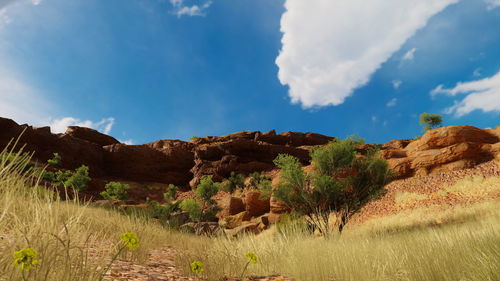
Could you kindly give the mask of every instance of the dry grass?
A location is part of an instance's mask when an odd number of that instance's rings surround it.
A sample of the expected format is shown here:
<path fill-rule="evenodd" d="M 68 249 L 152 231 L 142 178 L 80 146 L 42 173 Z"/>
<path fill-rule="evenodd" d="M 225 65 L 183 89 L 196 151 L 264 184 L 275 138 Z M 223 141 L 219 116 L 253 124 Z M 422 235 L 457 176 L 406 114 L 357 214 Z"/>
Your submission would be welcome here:
<path fill-rule="evenodd" d="M 465 197 L 483 197 L 500 192 L 500 177 L 495 177 L 485 178 L 479 174 L 475 176 L 471 176 L 458 181 L 453 185 L 447 187 L 442 191 L 441 191 L 440 195 L 445 195 L 448 193 Z"/>
<path fill-rule="evenodd" d="M 141 240 L 141 245 L 138 251 L 126 253 L 123 258 L 142 261 L 147 257 L 147 253 L 156 246 L 172 241 L 172 235 L 160 227 L 144 221 L 120 215 L 115 212 L 89 207 L 76 201 L 61 201 L 54 194 L 41 187 L 37 187 L 36 179 L 31 178 L 20 172 L 29 161 L 29 157 L 19 156 L 11 161 L 6 161 L 4 156 L 0 165 L 0 280 L 11 281 L 22 280 L 20 268 L 13 266 L 13 253 L 22 248 L 32 248 L 39 252 L 40 263 L 29 272 L 28 280 L 33 281 L 37 280 L 58 281 L 64 280 L 79 281 L 94 281 L 99 280 L 102 272 L 119 242 L 119 234 L 129 231 L 135 232 Z M 7 155 L 6 151 L 0 155 Z"/>
<path fill-rule="evenodd" d="M 409 192 L 398 192 L 395 196 L 395 201 L 397 205 L 406 205 L 423 200 L 424 200 L 428 199 L 426 195 L 422 194 L 415 193 Z"/>
<path fill-rule="evenodd" d="M 496 200 L 472 206 L 443 209 L 437 206 L 408 211 L 394 216 L 376 219 L 360 225 L 351 226 L 342 235 L 325 238 L 314 237 L 301 229 L 293 229 L 280 234 L 276 231 L 257 236 L 248 236 L 237 239 L 218 238 L 214 239 L 197 238 L 182 246 L 182 250 L 178 264 L 188 270 L 187 264 L 198 259 L 206 265 L 205 277 L 209 280 L 218 280 L 225 275 L 238 276 L 244 266 L 246 260 L 244 256 L 247 252 L 254 252 L 260 257 L 261 263 L 249 266 L 249 274 L 258 275 L 283 274 L 304 281 L 338 281 L 413 280 L 417 281 L 450 280 L 481 280 L 487 281 L 500 280 L 500 215 L 498 211 L 500 201 Z"/>
<path fill-rule="evenodd" d="M 252 251 L 259 256 L 260 263 L 249 266 L 248 273 L 252 275 L 282 274 L 304 281 L 386 281 L 476 280 L 487 281 L 500 280 L 500 200 L 467 207 L 444 209 L 438 206 L 414 210 L 348 227 L 341 236 L 336 235 L 325 238 L 312 236 L 298 225 L 282 232 L 274 230 L 258 236 L 245 236 L 237 239 L 197 237 L 168 231 L 161 227 L 135 218 L 123 216 L 111 211 L 89 207 L 76 202 L 59 200 L 42 188 L 31 188 L 37 185 L 19 172 L 27 159 L 18 159 L 15 165 L 0 161 L 0 237 L 0 281 L 21 281 L 20 270 L 12 265 L 12 253 L 21 248 L 30 247 L 39 251 L 40 263 L 31 270 L 28 280 L 70 281 L 98 281 L 103 267 L 107 263 L 120 234 L 126 231 L 136 232 L 141 239 L 141 248 L 126 258 L 143 261 L 149 251 L 160 245 L 170 244 L 179 250 L 178 265 L 188 272 L 191 261 L 199 260 L 204 263 L 206 280 L 219 280 L 224 276 L 238 276 L 246 263 L 245 254 Z M 479 190 L 489 189 L 490 178 L 473 182 Z M 471 191 L 470 182 L 459 188 L 454 186 L 449 192 Z"/>

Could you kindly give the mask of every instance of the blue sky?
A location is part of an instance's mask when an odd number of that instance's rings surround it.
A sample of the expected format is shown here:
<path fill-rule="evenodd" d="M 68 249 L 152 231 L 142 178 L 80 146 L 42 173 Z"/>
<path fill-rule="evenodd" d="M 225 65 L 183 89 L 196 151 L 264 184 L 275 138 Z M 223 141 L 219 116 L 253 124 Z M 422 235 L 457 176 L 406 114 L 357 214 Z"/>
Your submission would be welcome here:
<path fill-rule="evenodd" d="M 191 136 L 221 135 L 243 130 L 315 132 L 340 137 L 356 134 L 371 142 L 382 142 L 399 138 L 411 138 L 422 133 L 417 116 L 423 112 L 444 114 L 444 125 L 468 124 L 480 127 L 494 127 L 500 124 L 500 0 L 375 0 L 368 3 L 362 0 L 321 1 L 317 0 L 220 0 L 206 1 L 172 0 L 35 0 L 0 0 L 0 116 L 39 126 L 51 125 L 54 132 L 64 131 L 65 126 L 75 124 L 96 128 L 121 140 L 138 144 L 164 138 L 187 139 Z"/>

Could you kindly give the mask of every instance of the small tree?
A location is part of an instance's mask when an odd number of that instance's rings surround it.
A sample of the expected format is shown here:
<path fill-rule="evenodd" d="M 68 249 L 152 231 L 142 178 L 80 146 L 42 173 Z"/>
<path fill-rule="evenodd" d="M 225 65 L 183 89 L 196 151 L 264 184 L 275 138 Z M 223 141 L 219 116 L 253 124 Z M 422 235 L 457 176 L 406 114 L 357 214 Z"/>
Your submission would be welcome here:
<path fill-rule="evenodd" d="M 111 200 L 124 200 L 128 198 L 127 190 L 129 187 L 129 185 L 118 182 L 108 182 L 105 187 L 105 191 L 101 192 L 100 194 L 104 199 Z"/>
<path fill-rule="evenodd" d="M 197 187 L 195 191 L 196 198 L 202 202 L 201 211 L 202 209 L 201 219 L 205 221 L 211 221 L 215 219 L 215 214 L 221 209 L 217 205 L 215 201 L 210 198 L 217 194 L 220 189 L 220 184 L 213 181 L 211 175 L 209 176 L 204 176 L 200 179 L 200 183 Z"/>
<path fill-rule="evenodd" d="M 316 171 L 306 174 L 302 169 L 302 165 L 298 159 L 289 155 L 281 154 L 273 161 L 281 170 L 280 177 L 282 181 L 274 192 L 275 197 L 296 212 L 307 217 L 308 221 L 324 234 L 329 232 L 329 219 L 332 212 L 336 215 L 336 228 L 340 233 L 348 221 L 367 201 L 377 194 L 390 179 L 390 173 L 386 161 L 377 157 L 377 153 L 373 151 L 364 157 L 356 157 L 355 151 L 357 142 L 348 139 L 343 141 L 335 141 L 312 151 L 311 158 L 316 167 Z"/>
<path fill-rule="evenodd" d="M 198 203 L 193 199 L 185 199 L 180 203 L 179 207 L 183 210 L 189 213 L 189 216 L 192 221 L 198 222 L 202 220 L 202 211 Z"/>
<path fill-rule="evenodd" d="M 174 201 L 177 199 L 177 195 L 178 187 L 172 184 L 169 184 L 166 191 L 163 195 L 165 200 L 168 201 Z"/>
<path fill-rule="evenodd" d="M 419 124 L 423 126 L 423 130 L 424 132 L 442 125 L 442 115 L 426 113 L 425 112 L 420 115 L 420 117 Z"/>

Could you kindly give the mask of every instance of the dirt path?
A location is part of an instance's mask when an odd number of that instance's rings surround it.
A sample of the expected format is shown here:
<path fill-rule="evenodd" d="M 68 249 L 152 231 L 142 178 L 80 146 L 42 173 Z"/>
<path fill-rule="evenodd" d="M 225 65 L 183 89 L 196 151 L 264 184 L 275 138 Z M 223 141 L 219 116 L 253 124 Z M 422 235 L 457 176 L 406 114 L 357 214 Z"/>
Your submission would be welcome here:
<path fill-rule="evenodd" d="M 149 259 L 147 263 L 143 265 L 128 261 L 119 260 L 114 263 L 110 272 L 106 276 L 104 280 L 109 281 L 201 281 L 200 279 L 188 277 L 185 277 L 181 270 L 175 267 L 174 261 L 176 254 L 176 250 L 170 247 L 166 247 L 152 251 Z M 253 277 L 245 279 L 245 281 L 291 281 L 283 276 L 267 276 L 265 277 Z M 223 281 L 238 281 L 238 279 L 227 278 Z"/>
<path fill-rule="evenodd" d="M 104 279 L 108 281 L 188 281 L 194 281 L 199 280 L 192 278 L 183 276 L 183 272 L 174 265 L 174 260 L 177 252 L 171 247 L 165 247 L 160 249 L 152 251 L 149 259 L 147 263 L 143 265 L 128 261 L 123 261 L 119 260 L 114 263 L 111 270 Z"/>

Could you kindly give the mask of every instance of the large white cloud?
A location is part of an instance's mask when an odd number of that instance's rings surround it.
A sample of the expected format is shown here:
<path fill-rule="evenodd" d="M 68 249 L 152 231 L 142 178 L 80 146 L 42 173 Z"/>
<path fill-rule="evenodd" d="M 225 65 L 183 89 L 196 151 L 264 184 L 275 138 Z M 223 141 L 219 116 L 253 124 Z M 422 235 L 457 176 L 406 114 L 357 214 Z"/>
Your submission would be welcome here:
<path fill-rule="evenodd" d="M 282 84 L 289 86 L 289 94 L 293 103 L 300 103 L 306 108 L 318 106 L 339 105 L 356 89 L 366 84 L 369 80 L 371 75 L 419 29 L 425 26 L 430 18 L 458 0 L 306 0 L 285 0 L 286 11 L 281 18 L 282 49 L 276 60 L 279 70 L 279 78 Z"/>
<path fill-rule="evenodd" d="M 498 73 L 491 77 L 469 82 L 460 82 L 453 88 L 447 89 L 442 85 L 440 85 L 431 92 L 431 95 L 443 94 L 451 96 L 455 96 L 459 94 L 468 94 L 465 98 L 446 110 L 447 113 L 453 113 L 459 117 L 469 113 L 475 110 L 481 110 L 484 112 L 500 111 L 500 70 Z"/>

